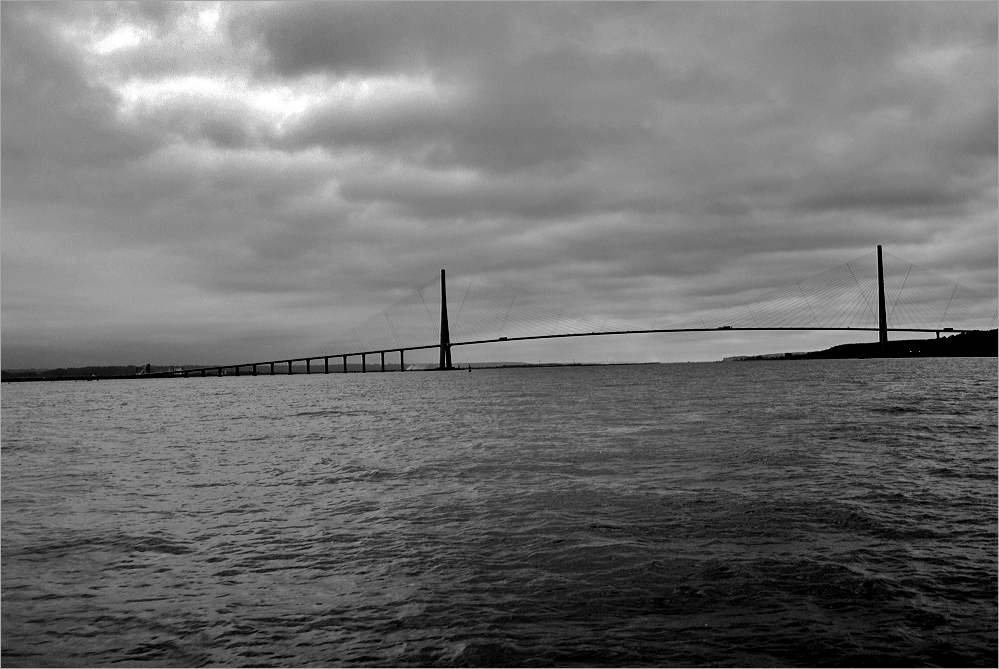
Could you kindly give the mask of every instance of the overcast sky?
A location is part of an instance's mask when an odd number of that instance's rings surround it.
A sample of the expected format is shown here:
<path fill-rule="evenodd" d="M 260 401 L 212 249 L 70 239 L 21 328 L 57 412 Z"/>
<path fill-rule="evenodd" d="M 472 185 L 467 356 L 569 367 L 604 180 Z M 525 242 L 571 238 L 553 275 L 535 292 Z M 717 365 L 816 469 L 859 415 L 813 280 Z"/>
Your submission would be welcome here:
<path fill-rule="evenodd" d="M 2 363 L 4 368 L 123 364 L 230 363 L 314 354 L 337 332 L 359 323 L 447 269 L 449 278 L 522 294 L 639 327 L 734 303 L 870 253 L 877 246 L 981 293 L 997 293 L 997 254 L 997 3 L 886 3 L 275 3 L 3 3 L 2 4 Z M 854 337 L 791 336 L 763 340 L 734 333 L 724 336 L 665 335 L 481 351 L 491 359 L 709 360 L 732 354 L 812 349 Z"/>

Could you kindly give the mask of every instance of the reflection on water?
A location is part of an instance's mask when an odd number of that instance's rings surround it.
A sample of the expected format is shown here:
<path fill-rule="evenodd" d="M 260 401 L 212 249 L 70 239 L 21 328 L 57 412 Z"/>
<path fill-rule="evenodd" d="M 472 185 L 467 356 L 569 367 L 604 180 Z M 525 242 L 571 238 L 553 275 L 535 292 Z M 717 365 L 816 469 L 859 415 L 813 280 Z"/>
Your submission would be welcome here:
<path fill-rule="evenodd" d="M 996 360 L 908 360 L 816 361 L 495 370 L 466 374 L 373 374 L 241 377 L 4 385 L 2 405 L 2 645 L 4 666 L 103 665 L 401 665 L 470 666 L 576 665 L 994 665 L 996 654 Z"/>

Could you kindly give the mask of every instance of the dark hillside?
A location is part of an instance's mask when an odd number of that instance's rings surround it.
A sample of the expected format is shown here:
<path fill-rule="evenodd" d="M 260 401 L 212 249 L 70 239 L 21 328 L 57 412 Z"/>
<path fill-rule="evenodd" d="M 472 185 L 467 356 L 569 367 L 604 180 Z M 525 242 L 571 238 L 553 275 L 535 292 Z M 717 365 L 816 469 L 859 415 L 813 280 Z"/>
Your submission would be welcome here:
<path fill-rule="evenodd" d="M 996 357 L 999 346 L 999 330 L 988 330 L 963 333 L 937 339 L 925 339 L 888 341 L 886 350 L 882 351 L 878 342 L 840 345 L 821 351 L 793 354 L 785 354 L 784 359 L 828 359 L 851 358 L 900 357 Z"/>

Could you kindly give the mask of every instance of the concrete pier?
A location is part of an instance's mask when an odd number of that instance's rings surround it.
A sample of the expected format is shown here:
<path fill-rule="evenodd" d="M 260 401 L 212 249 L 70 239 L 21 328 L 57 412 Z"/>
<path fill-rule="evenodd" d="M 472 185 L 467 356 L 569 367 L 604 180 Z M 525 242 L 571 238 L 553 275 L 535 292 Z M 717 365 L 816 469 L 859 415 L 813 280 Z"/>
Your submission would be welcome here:
<path fill-rule="evenodd" d="M 452 369 L 451 347 L 449 337 L 446 289 L 445 270 L 441 268 L 440 275 L 441 299 L 440 351 L 439 356 L 439 369 L 444 370 Z"/>
<path fill-rule="evenodd" d="M 877 249 L 878 273 L 878 292 L 879 314 L 879 340 L 882 352 L 886 349 L 888 340 L 887 333 L 887 322 L 885 300 L 884 279 L 882 255 L 882 246 L 878 244 Z"/>

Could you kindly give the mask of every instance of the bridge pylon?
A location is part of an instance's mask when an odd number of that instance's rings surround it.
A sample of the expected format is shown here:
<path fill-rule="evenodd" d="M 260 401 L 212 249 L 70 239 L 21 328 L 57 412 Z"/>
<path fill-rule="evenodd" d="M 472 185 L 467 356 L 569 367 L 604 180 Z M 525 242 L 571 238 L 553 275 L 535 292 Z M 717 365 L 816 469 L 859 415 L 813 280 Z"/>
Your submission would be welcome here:
<path fill-rule="evenodd" d="M 887 332 L 884 280 L 882 253 L 882 246 L 878 244 L 877 249 L 878 273 L 878 293 L 879 315 L 879 341 L 882 352 L 886 351 L 888 339 Z"/>
<path fill-rule="evenodd" d="M 441 269 L 440 277 L 441 283 L 441 315 L 440 338 L 440 348 L 439 365 L 438 369 L 443 370 L 448 370 L 452 369 L 451 350 L 448 321 L 446 290 L 445 270 Z"/>

